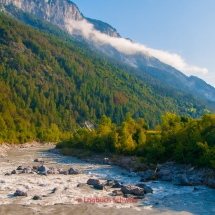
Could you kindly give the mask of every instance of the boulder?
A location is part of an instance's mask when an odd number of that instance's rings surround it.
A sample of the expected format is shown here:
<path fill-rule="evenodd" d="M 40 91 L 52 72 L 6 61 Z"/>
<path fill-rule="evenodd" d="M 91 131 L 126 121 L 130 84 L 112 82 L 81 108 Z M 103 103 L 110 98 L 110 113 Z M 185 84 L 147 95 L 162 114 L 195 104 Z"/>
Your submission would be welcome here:
<path fill-rule="evenodd" d="M 164 176 L 172 175 L 172 172 L 170 170 L 166 169 L 164 170 L 162 170 L 158 172 L 157 172 L 156 176 L 157 174 L 158 179 L 160 179 Z"/>
<path fill-rule="evenodd" d="M 130 172 L 128 175 L 128 177 L 136 177 L 138 175 L 134 172 Z"/>
<path fill-rule="evenodd" d="M 195 186 L 202 185 L 203 183 L 203 181 L 199 176 L 195 175 L 191 175 L 193 176 L 189 177 L 189 181 L 190 185 Z"/>
<path fill-rule="evenodd" d="M 82 174 L 82 171 L 77 169 L 71 168 L 68 170 L 69 175 L 70 174 Z"/>
<path fill-rule="evenodd" d="M 14 196 L 26 196 L 27 198 L 27 193 L 18 189 L 17 189 L 15 193 L 14 192 Z"/>
<path fill-rule="evenodd" d="M 23 170 L 23 167 L 22 166 L 18 166 L 17 169 L 18 170 Z"/>
<path fill-rule="evenodd" d="M 190 186 L 191 185 L 186 175 L 185 174 L 181 176 L 180 183 L 181 186 Z"/>
<path fill-rule="evenodd" d="M 209 179 L 207 183 L 207 186 L 211 188 L 215 189 L 215 179 Z"/>
<path fill-rule="evenodd" d="M 142 177 L 140 181 L 142 182 L 146 182 L 153 179 L 154 175 L 154 171 L 152 170 L 149 170 L 145 171 L 143 175 L 142 176 Z"/>
<path fill-rule="evenodd" d="M 92 185 L 99 184 L 100 183 L 99 179 L 88 179 L 87 183 L 88 185 Z"/>
<path fill-rule="evenodd" d="M 119 182 L 115 182 L 115 184 L 110 188 L 120 188 L 124 185 L 123 184 Z"/>
<path fill-rule="evenodd" d="M 33 198 L 33 200 L 42 200 L 42 196 L 40 195 L 35 195 Z"/>
<path fill-rule="evenodd" d="M 140 196 L 144 195 L 144 189 L 141 188 L 133 185 L 129 185 L 125 186 L 124 185 L 121 187 L 121 192 L 122 190 L 123 194 L 131 194 L 135 195 Z"/>
<path fill-rule="evenodd" d="M 13 174 L 17 174 L 17 172 L 18 171 L 14 170 L 10 173 Z"/>
<path fill-rule="evenodd" d="M 172 181 L 173 177 L 172 174 L 168 174 L 170 175 L 163 175 L 160 180 L 163 181 Z"/>
<path fill-rule="evenodd" d="M 38 167 L 38 171 L 42 173 L 47 173 L 47 172 L 49 169 L 44 165 Z"/>
<path fill-rule="evenodd" d="M 98 184 L 94 184 L 93 186 L 95 189 L 102 190 L 106 190 L 107 192 L 107 186 L 106 188 L 105 184 L 101 184 L 97 183 Z"/>
<path fill-rule="evenodd" d="M 149 193 L 153 193 L 153 189 L 151 187 L 144 184 L 136 184 L 135 186 L 139 187 L 145 190 L 144 191 L 145 194 Z"/>

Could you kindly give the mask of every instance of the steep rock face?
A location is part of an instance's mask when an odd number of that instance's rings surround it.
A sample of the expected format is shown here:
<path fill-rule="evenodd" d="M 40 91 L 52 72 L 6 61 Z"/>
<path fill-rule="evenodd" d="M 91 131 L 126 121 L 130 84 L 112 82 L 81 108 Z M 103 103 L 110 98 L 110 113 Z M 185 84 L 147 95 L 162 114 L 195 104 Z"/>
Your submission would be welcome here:
<path fill-rule="evenodd" d="M 116 29 L 111 26 L 108 24 L 99 20 L 92 19 L 90 18 L 86 18 L 86 19 L 89 23 L 93 24 L 95 29 L 112 37 L 117 37 L 119 38 L 120 36 Z"/>
<path fill-rule="evenodd" d="M 12 4 L 17 7 L 36 16 L 41 19 L 45 20 L 57 25 L 63 29 L 66 29 L 66 23 L 70 20 L 75 20 L 80 21 L 78 20 L 83 20 L 83 17 L 80 12 L 76 5 L 66 0 L 14 0 L 0 0 L 0 3 L 7 5 Z"/>
<path fill-rule="evenodd" d="M 68 22 L 73 21 L 78 21 L 85 20 L 93 25 L 95 29 L 110 36 L 115 37 L 120 37 L 120 36 L 114 28 L 108 24 L 101 21 L 88 18 L 85 18 L 80 12 L 77 6 L 72 2 L 68 0 L 0 0 L 0 3 L 4 5 L 8 5 L 12 4 L 17 7 L 23 10 L 24 11 L 32 14 L 39 18 L 52 23 L 60 27 L 61 29 L 68 30 L 67 27 Z"/>

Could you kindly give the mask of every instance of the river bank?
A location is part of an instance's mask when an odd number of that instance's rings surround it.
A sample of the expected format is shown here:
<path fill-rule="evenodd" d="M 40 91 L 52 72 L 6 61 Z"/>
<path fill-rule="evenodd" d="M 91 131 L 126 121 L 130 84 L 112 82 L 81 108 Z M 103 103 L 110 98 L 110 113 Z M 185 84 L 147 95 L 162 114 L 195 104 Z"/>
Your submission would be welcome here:
<path fill-rule="evenodd" d="M 173 162 L 167 162 L 162 164 L 152 165 L 148 165 L 139 161 L 141 160 L 134 156 L 111 155 L 108 157 L 102 154 L 94 154 L 92 157 L 92 152 L 85 152 L 84 155 L 80 156 L 83 151 L 76 149 L 61 149 L 55 148 L 50 150 L 51 153 L 70 155 L 77 157 L 82 160 L 88 162 L 92 162 L 100 164 L 109 165 L 116 165 L 125 169 L 129 171 L 128 176 L 131 177 L 137 175 L 141 177 L 141 181 L 145 182 L 153 180 L 158 180 L 162 181 L 171 182 L 178 186 L 195 186 L 204 185 L 209 187 L 215 189 L 215 170 L 208 168 L 203 168 L 195 167 L 189 164 L 180 164 Z M 90 156 L 86 155 L 90 154 Z"/>

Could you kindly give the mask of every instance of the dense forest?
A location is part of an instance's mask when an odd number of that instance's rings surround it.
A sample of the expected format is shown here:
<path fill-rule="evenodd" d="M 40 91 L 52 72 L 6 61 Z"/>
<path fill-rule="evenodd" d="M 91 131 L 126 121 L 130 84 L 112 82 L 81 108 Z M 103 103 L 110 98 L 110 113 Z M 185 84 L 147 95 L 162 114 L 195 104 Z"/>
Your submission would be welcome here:
<path fill-rule="evenodd" d="M 160 123 L 160 116 L 167 111 L 181 115 L 199 117 L 210 109 L 203 101 L 196 98 L 189 94 L 184 94 L 180 92 L 174 93 L 172 89 L 161 91 L 158 84 L 157 88 L 144 81 L 139 79 L 113 64 L 107 62 L 105 59 L 93 54 L 88 50 L 83 48 L 74 38 L 68 41 L 41 30 L 36 29 L 23 24 L 1 13 L 0 16 L 0 131 L 0 142 L 6 142 L 21 143 L 34 140 L 45 141 L 58 141 L 71 136 L 71 132 L 78 128 L 88 119 L 96 125 L 99 120 L 104 114 L 111 118 L 116 125 L 120 125 L 125 117 L 127 112 L 131 112 L 134 118 L 144 118 L 145 121 L 151 128 Z"/>
<path fill-rule="evenodd" d="M 98 126 L 95 130 L 90 131 L 85 128 L 82 128 L 76 131 L 71 138 L 63 141 L 57 144 L 57 148 L 63 148 L 64 152 L 69 151 L 70 148 L 74 148 L 90 150 L 95 152 L 133 156 L 134 155 L 138 156 L 142 162 L 155 164 L 159 162 L 171 161 L 175 161 L 182 163 L 192 164 L 196 166 L 203 166 L 215 168 L 215 114 L 205 114 L 202 118 L 197 120 L 187 117 L 182 117 L 167 112 L 166 114 L 162 116 L 162 121 L 161 125 L 156 126 L 156 130 L 153 131 L 149 130 L 149 127 L 142 118 L 134 120 L 129 113 L 126 115 L 125 119 L 120 126 L 117 126 L 111 122 L 111 119 L 105 116 L 102 117 Z"/>

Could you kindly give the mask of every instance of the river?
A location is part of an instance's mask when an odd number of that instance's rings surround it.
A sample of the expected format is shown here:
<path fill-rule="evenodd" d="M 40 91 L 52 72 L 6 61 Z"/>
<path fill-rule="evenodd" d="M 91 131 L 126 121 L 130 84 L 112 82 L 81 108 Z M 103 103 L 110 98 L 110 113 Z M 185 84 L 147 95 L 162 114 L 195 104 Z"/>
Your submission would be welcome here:
<path fill-rule="evenodd" d="M 129 203 L 125 202 L 116 203 L 111 195 L 113 188 L 106 191 L 102 191 L 96 190 L 89 186 L 77 187 L 77 183 L 86 183 L 89 178 L 97 178 L 101 180 L 115 179 L 126 184 L 135 184 L 140 181 L 140 177 L 135 175 L 129 177 L 126 171 L 120 167 L 90 163 L 82 161 L 78 159 L 57 154 L 48 153 L 49 146 L 20 148 L 7 151 L 7 157 L 0 157 L 0 214 L 20 215 L 29 214 L 121 214 L 178 214 L 215 214 L 215 190 L 204 186 L 197 186 L 198 190 L 194 190 L 194 187 L 188 186 L 189 187 L 176 186 L 169 182 L 153 181 L 145 183 L 154 190 L 153 194 L 146 194 L 144 199 L 140 199 L 136 202 Z M 47 167 L 55 167 L 67 170 L 71 167 L 81 169 L 84 174 L 74 175 L 68 175 L 56 174 L 47 176 L 36 174 L 21 174 L 5 175 L 6 172 L 10 172 L 20 166 L 26 167 L 39 164 L 33 161 L 36 158 L 43 158 Z M 14 197 L 14 192 L 18 189 L 27 192 L 28 197 Z M 37 194 L 43 195 L 42 200 L 33 200 L 32 197 Z M 98 202 L 108 198 L 111 201 L 105 202 Z M 52 193 L 53 188 L 57 188 L 56 192 Z"/>

